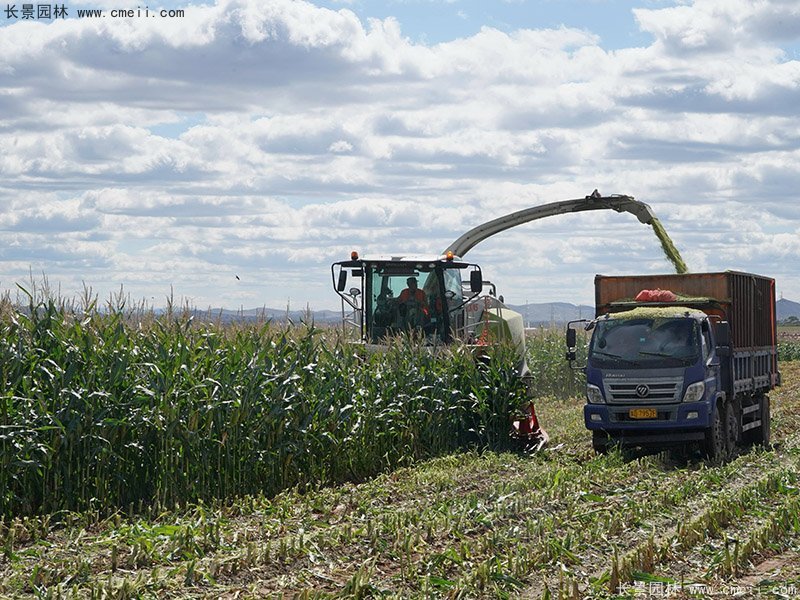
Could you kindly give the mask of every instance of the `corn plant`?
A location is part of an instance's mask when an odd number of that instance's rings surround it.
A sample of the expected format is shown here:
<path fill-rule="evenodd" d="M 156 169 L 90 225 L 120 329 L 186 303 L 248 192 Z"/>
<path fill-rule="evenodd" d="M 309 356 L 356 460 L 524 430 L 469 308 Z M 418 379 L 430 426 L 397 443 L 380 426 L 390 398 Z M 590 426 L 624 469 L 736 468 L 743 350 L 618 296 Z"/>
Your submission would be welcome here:
<path fill-rule="evenodd" d="M 791 361 L 800 360 L 800 341 L 794 340 L 783 340 L 778 342 L 778 356 L 780 361 Z"/>
<path fill-rule="evenodd" d="M 526 342 L 528 351 L 528 364 L 532 374 L 532 381 L 534 392 L 537 396 L 553 396 L 564 399 L 580 395 L 585 388 L 585 380 L 581 371 L 571 368 L 565 357 L 566 350 L 564 330 L 559 328 L 546 328 L 529 335 Z M 579 335 L 577 353 L 579 362 L 585 362 L 588 340 L 588 335 Z"/>
<path fill-rule="evenodd" d="M 214 323 L 195 323 L 190 316 L 169 311 L 163 316 L 129 314 L 120 301 L 99 311 L 94 303 L 75 311 L 52 299 L 34 300 L 32 295 L 27 310 L 10 312 L 0 326 L 0 515 L 19 515 L 66 510 L 112 512 L 116 507 L 142 510 L 143 506 L 169 507 L 189 501 L 262 493 L 272 495 L 286 488 L 365 478 L 390 468 L 471 446 L 502 447 L 507 441 L 508 415 L 524 402 L 524 387 L 514 375 L 512 350 L 496 347 L 488 364 L 476 363 L 464 347 L 436 356 L 413 340 L 400 340 L 385 354 L 367 355 L 314 327 L 282 328 L 267 323 L 226 328 Z"/>

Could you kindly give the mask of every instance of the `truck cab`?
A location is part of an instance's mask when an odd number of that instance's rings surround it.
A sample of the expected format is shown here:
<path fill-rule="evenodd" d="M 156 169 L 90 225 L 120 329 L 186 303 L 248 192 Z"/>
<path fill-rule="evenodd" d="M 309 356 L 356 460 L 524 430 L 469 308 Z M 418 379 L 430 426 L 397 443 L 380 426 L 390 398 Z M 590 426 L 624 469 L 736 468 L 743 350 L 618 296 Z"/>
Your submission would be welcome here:
<path fill-rule="evenodd" d="M 583 409 L 587 428 L 598 433 L 594 439 L 596 449 L 602 450 L 611 438 L 623 439 L 629 445 L 666 445 L 705 440 L 705 432 L 712 424 L 714 405 L 722 386 L 716 339 L 711 321 L 705 313 L 684 307 L 662 308 L 639 307 L 628 311 L 606 315 L 595 322 L 589 344 L 586 369 L 587 385 L 587 403 Z"/>

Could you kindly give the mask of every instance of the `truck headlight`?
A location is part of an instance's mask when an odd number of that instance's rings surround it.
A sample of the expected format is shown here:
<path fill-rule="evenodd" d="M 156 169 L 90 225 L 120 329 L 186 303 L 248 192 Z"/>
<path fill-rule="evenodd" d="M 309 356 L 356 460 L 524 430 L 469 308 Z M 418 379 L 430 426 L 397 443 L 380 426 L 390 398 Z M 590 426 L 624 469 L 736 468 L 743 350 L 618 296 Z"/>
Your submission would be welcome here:
<path fill-rule="evenodd" d="M 602 393 L 599 387 L 591 384 L 587 384 L 586 393 L 588 402 L 592 404 L 601 404 L 605 403 Z"/>
<path fill-rule="evenodd" d="M 705 389 L 705 384 L 701 381 L 689 385 L 687 388 L 683 398 L 683 402 L 696 402 L 702 399 L 704 395 Z"/>

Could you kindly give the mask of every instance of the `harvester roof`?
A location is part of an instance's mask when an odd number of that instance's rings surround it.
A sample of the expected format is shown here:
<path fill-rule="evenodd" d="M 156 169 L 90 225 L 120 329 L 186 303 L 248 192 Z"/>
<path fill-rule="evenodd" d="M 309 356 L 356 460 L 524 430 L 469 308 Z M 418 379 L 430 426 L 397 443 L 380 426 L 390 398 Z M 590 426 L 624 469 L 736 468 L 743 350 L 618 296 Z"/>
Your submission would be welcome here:
<path fill-rule="evenodd" d="M 443 262 L 447 260 L 446 255 L 420 254 L 407 254 L 387 255 L 383 254 L 381 255 L 368 255 L 360 257 L 360 260 L 367 262 L 384 262 L 388 263 L 397 262 L 403 262 L 426 263 L 442 261 Z M 458 260 L 458 257 L 454 257 L 454 260 Z"/>

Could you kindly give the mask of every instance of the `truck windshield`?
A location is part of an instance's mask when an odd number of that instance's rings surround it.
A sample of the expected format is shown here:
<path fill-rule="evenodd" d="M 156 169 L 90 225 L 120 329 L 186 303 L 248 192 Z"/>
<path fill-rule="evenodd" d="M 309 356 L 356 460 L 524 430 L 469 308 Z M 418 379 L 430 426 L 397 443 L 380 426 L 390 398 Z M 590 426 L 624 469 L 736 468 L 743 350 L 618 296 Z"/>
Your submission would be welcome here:
<path fill-rule="evenodd" d="M 604 367 L 631 368 L 651 368 L 656 365 L 671 366 L 687 366 L 695 363 L 700 355 L 700 333 L 696 320 L 689 318 L 632 318 L 603 320 L 597 323 L 590 345 L 589 358 L 594 365 Z"/>

